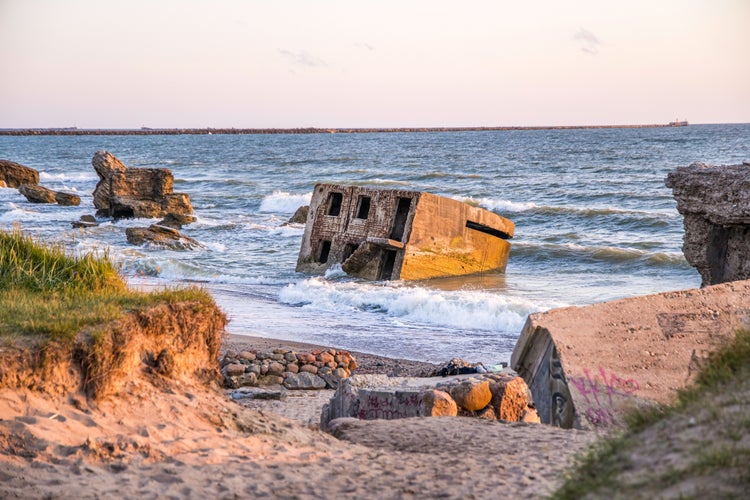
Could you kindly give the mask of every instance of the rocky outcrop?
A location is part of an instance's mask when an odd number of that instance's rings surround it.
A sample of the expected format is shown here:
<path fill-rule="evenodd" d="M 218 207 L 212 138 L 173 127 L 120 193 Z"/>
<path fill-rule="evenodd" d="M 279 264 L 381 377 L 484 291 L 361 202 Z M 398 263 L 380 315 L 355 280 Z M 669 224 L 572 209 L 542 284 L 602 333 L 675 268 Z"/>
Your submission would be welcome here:
<path fill-rule="evenodd" d="M 298 208 L 289 220 L 284 225 L 293 224 L 306 224 L 309 215 L 310 205 L 306 205 Z"/>
<path fill-rule="evenodd" d="M 17 188 L 25 184 L 30 184 L 35 185 L 39 183 L 39 174 L 36 170 L 8 160 L 0 160 L 0 181 L 3 181 L 7 187 L 13 188 Z"/>
<path fill-rule="evenodd" d="M 99 151 L 93 157 L 92 164 L 100 179 L 93 193 L 97 215 L 119 218 L 138 217 L 150 218 L 163 217 L 168 214 L 187 215 L 191 214 L 193 210 L 188 194 L 182 193 L 173 193 L 174 178 L 170 170 L 163 168 L 128 168 L 118 159 L 106 151 Z"/>
<path fill-rule="evenodd" d="M 683 250 L 686 260 L 700 272 L 703 286 L 750 278 L 750 162 L 741 165 L 719 166 L 695 163 L 687 167 L 680 167 L 667 175 L 666 186 L 672 188 L 679 212 L 683 215 L 685 231 Z"/>
<path fill-rule="evenodd" d="M 635 407 L 673 402 L 677 391 L 692 381 L 710 353 L 732 339 L 738 329 L 750 327 L 750 279 L 701 288 L 636 297 L 578 307 L 567 307 L 529 315 L 511 357 L 512 368 L 522 376 L 530 388 L 542 422 L 565 428 L 583 429 L 616 427 L 623 423 L 623 415 Z"/>
<path fill-rule="evenodd" d="M 73 228 L 88 228 L 95 227 L 99 225 L 94 216 L 90 215 L 84 215 L 80 217 L 79 221 L 72 221 L 71 224 Z"/>
<path fill-rule="evenodd" d="M 169 213 L 162 220 L 157 223 L 159 226 L 163 226 L 168 227 L 175 229 L 182 229 L 183 226 L 190 224 L 196 221 L 196 217 L 186 214 L 179 214 Z"/>
<path fill-rule="evenodd" d="M 189 250 L 202 247 L 199 242 L 189 237 L 183 235 L 175 229 L 154 224 L 148 227 L 134 227 L 126 229 L 126 233 L 127 241 L 134 245 L 141 245 L 148 244 L 153 246 L 175 250 Z"/>
<path fill-rule="evenodd" d="M 321 429 L 326 430 L 333 419 L 353 417 L 363 420 L 394 419 L 424 416 L 465 416 L 487 419 L 539 423 L 539 418 L 534 407 L 529 389 L 523 379 L 510 370 L 498 373 L 480 374 L 449 379 L 441 378 L 412 378 L 388 377 L 381 375 L 356 375 L 342 381 L 328 404 L 324 406 L 321 416 Z"/>
<path fill-rule="evenodd" d="M 56 203 L 65 206 L 76 206 L 80 205 L 80 197 L 76 195 L 68 193 L 54 191 L 39 185 L 27 184 L 19 186 L 18 191 L 25 196 L 28 201 L 32 203 Z"/>
<path fill-rule="evenodd" d="M 300 389 L 313 390 L 329 388 L 336 389 L 340 380 L 347 378 L 357 366 L 355 358 L 347 351 L 338 351 L 331 349 L 325 351 L 317 350 L 306 353 L 277 349 L 272 352 L 245 351 L 238 353 L 228 352 L 221 361 L 222 374 L 224 375 L 224 385 L 229 388 L 249 387 L 267 385 L 282 385 L 288 389 Z"/>

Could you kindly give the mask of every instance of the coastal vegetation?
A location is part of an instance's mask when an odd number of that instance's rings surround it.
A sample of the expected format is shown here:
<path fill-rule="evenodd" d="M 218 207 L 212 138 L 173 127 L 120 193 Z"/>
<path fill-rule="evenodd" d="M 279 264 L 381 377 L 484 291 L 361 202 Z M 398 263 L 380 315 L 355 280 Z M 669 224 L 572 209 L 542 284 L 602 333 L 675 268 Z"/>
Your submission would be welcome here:
<path fill-rule="evenodd" d="M 98 397 L 112 391 L 132 375 L 140 362 L 162 375 L 189 373 L 205 381 L 218 378 L 217 358 L 226 317 L 206 291 L 196 287 L 164 290 L 152 293 L 129 289 L 106 253 L 75 256 L 68 254 L 61 244 L 42 244 L 16 228 L 9 232 L 0 231 L 0 367 L 0 386 L 23 386 L 49 392 L 61 392 L 83 386 L 91 396 Z"/>
<path fill-rule="evenodd" d="M 711 354 L 692 385 L 679 391 L 676 404 L 639 410 L 628 415 L 626 429 L 620 433 L 598 442 L 579 462 L 575 470 L 568 475 L 563 486 L 552 498 L 558 499 L 589 498 L 647 498 L 662 497 L 699 498 L 704 497 L 739 498 L 750 489 L 750 443 L 746 440 L 750 430 L 750 338 L 750 330 L 740 330 L 730 344 Z"/>

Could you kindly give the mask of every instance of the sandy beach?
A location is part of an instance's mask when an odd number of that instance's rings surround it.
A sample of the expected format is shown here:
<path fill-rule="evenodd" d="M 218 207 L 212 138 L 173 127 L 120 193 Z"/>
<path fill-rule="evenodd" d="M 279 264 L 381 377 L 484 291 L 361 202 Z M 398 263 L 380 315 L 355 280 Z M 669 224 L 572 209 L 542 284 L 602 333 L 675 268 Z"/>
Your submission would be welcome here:
<path fill-rule="evenodd" d="M 95 405 L 76 395 L 52 399 L 26 390 L 0 390 L 0 446 L 3 450 L 0 495 L 4 498 L 92 498 L 117 497 L 160 498 L 230 498 L 260 496 L 283 498 L 359 497 L 376 495 L 381 498 L 482 498 L 490 496 L 543 497 L 560 485 L 562 472 L 573 463 L 573 456 L 587 447 L 597 437 L 593 433 L 560 429 L 538 424 L 492 422 L 462 417 L 416 418 L 388 421 L 338 420 L 331 435 L 315 430 L 315 416 L 331 391 L 307 392 L 278 401 L 230 400 L 228 391 L 180 383 L 158 386 L 142 380 L 124 392 Z M 355 353 L 362 372 L 379 373 L 419 374 L 428 364 Z M 315 346 L 254 337 L 227 336 L 223 350 L 289 348 L 301 351 Z"/>

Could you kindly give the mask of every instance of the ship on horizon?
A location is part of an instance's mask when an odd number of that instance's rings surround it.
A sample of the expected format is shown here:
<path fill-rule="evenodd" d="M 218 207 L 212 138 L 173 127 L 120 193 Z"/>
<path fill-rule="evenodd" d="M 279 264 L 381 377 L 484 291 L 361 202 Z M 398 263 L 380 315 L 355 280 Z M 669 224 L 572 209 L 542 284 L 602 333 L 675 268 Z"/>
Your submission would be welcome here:
<path fill-rule="evenodd" d="M 677 127 L 688 126 L 688 121 L 686 120 L 681 120 L 677 119 L 674 121 L 669 122 L 669 126 L 672 127 Z"/>

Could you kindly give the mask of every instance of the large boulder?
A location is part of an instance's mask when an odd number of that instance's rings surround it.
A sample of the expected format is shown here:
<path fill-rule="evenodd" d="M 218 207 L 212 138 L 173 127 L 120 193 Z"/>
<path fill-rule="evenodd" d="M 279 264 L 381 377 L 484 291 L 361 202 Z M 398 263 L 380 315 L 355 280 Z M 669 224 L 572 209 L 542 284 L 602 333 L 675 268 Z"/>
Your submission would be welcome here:
<path fill-rule="evenodd" d="M 703 286 L 750 278 L 750 162 L 741 165 L 719 166 L 695 163 L 687 167 L 680 167 L 667 175 L 666 186 L 672 188 L 679 212 L 683 215 L 685 231 L 683 252 L 688 262 L 696 268 L 701 275 Z"/>
<path fill-rule="evenodd" d="M 3 181 L 6 187 L 17 188 L 23 185 L 28 184 L 35 185 L 39 183 L 39 174 L 36 170 L 8 160 L 0 160 L 0 181 Z"/>
<path fill-rule="evenodd" d="M 106 151 L 98 151 L 92 159 L 92 164 L 100 179 L 93 193 L 97 215 L 119 218 L 132 217 L 152 218 L 165 216 L 169 214 L 188 215 L 192 213 L 193 209 L 188 195 L 184 193 L 173 193 L 174 178 L 170 170 L 163 168 L 128 168 L 118 159 Z"/>

